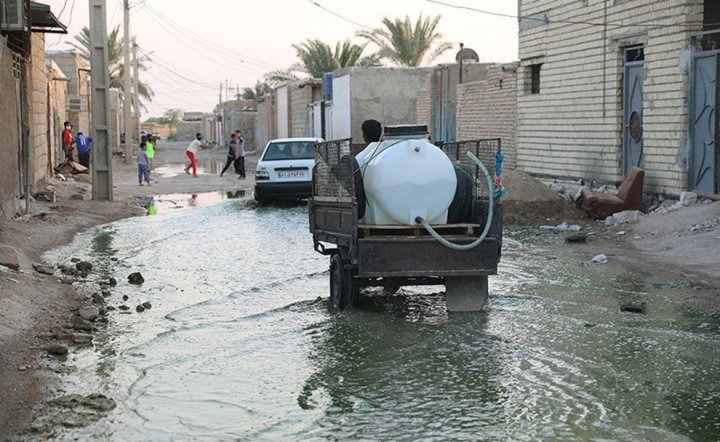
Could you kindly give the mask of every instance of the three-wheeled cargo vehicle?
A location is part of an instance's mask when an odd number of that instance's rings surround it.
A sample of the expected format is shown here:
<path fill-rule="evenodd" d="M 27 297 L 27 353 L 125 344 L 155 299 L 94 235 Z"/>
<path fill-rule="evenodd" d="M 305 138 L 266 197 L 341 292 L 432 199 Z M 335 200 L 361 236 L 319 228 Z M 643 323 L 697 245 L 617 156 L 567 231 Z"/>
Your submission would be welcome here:
<path fill-rule="evenodd" d="M 502 207 L 494 193 L 492 178 L 484 165 L 495 171 L 496 154 L 501 150 L 500 139 L 471 140 L 433 144 L 429 143 L 426 126 L 397 126 L 385 128 L 383 141 L 369 145 L 358 154 L 350 139 L 316 143 L 312 196 L 309 202 L 309 223 L 316 251 L 330 257 L 330 300 L 337 309 L 357 305 L 361 287 L 381 287 L 392 293 L 407 285 L 445 285 L 448 311 L 478 311 L 486 305 L 488 293 L 488 275 L 496 274 L 502 246 Z"/>

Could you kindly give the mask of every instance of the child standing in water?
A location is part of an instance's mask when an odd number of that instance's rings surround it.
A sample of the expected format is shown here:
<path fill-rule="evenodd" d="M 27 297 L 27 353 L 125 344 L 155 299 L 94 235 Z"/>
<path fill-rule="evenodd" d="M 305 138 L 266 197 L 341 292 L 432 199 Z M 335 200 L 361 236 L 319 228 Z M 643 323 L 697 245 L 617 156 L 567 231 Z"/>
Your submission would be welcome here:
<path fill-rule="evenodd" d="M 148 158 L 146 150 L 147 149 L 146 142 L 142 142 L 140 145 L 140 149 L 137 154 L 138 164 L 138 175 L 139 185 L 142 186 L 143 184 L 143 178 L 149 187 L 150 184 L 148 168 Z"/>

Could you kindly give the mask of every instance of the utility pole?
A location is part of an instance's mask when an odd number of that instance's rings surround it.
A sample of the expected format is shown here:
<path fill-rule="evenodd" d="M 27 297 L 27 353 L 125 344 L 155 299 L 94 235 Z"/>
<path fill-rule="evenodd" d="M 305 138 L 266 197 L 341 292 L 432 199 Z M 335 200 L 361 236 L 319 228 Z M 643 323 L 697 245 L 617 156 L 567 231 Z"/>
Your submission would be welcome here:
<path fill-rule="evenodd" d="M 129 163 L 131 159 L 132 127 L 131 122 L 131 86 L 130 47 L 130 25 L 129 21 L 130 17 L 129 0 L 123 0 L 124 16 L 124 29 L 123 50 L 124 54 L 123 75 L 123 81 L 124 85 L 123 89 L 124 97 L 124 123 L 125 141 L 124 145 L 125 163 Z"/>
<path fill-rule="evenodd" d="M 223 144 L 228 141 L 230 128 L 228 119 L 229 115 L 228 108 L 227 109 L 228 101 L 228 88 L 229 90 L 228 81 L 226 78 L 225 83 L 225 100 L 223 106 L 223 119 L 225 123 L 224 127 L 223 138 Z"/>
<path fill-rule="evenodd" d="M 136 133 L 138 136 L 138 140 L 140 140 L 140 116 L 139 93 L 139 63 L 137 51 L 138 51 L 138 46 L 136 42 L 135 38 L 133 38 L 133 101 L 135 113 L 136 129 Z"/>
<path fill-rule="evenodd" d="M 221 139 L 217 141 L 219 146 L 223 146 L 224 138 L 224 130 L 223 128 L 226 123 L 225 121 L 224 108 L 221 109 L 222 105 L 222 96 L 223 86 L 221 81 L 220 84 L 220 89 L 218 107 L 218 113 L 222 112 L 221 117 L 221 122 L 219 128 L 219 133 L 215 134 Z"/>
<path fill-rule="evenodd" d="M 92 196 L 94 200 L 113 200 L 112 172 L 112 147 L 110 142 L 109 121 L 110 110 L 109 97 L 109 83 L 107 44 L 106 0 L 89 0 L 90 63 L 91 67 L 92 136 L 93 142 L 92 167 Z"/>

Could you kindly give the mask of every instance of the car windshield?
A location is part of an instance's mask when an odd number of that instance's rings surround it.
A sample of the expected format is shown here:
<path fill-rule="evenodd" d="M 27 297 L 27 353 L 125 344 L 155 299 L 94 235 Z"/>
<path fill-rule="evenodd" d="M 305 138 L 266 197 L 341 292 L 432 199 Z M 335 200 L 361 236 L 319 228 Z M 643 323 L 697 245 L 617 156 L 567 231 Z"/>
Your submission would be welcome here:
<path fill-rule="evenodd" d="M 276 160 L 309 159 L 314 159 L 314 141 L 289 141 L 287 142 L 273 142 L 268 146 L 264 155 L 263 160 L 269 161 Z"/>

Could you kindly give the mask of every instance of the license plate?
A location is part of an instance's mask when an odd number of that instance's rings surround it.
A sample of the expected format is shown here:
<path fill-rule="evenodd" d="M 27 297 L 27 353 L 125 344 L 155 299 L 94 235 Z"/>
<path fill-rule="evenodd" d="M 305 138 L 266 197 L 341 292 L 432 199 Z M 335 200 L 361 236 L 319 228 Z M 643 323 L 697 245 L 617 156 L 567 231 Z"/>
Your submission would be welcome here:
<path fill-rule="evenodd" d="M 279 179 L 305 179 L 306 177 L 306 171 L 278 171 L 277 174 Z"/>

